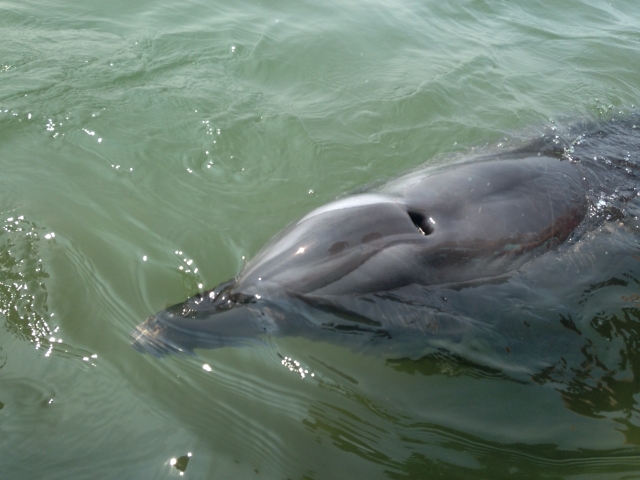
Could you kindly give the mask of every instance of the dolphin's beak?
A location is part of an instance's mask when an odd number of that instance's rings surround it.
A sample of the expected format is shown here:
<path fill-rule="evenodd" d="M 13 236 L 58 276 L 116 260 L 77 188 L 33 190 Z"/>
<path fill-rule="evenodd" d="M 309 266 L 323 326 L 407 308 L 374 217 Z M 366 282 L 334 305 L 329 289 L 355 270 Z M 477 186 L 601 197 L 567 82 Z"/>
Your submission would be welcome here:
<path fill-rule="evenodd" d="M 182 316 L 181 304 L 161 311 L 154 315 L 149 317 L 132 332 L 131 337 L 133 347 L 142 353 L 150 353 L 158 358 L 171 353 L 180 353 L 193 354 L 194 348 L 217 348 L 225 346 L 238 346 L 257 342 L 265 331 L 259 327 L 255 309 L 244 305 L 237 305 L 225 310 L 212 312 L 208 315 Z"/>

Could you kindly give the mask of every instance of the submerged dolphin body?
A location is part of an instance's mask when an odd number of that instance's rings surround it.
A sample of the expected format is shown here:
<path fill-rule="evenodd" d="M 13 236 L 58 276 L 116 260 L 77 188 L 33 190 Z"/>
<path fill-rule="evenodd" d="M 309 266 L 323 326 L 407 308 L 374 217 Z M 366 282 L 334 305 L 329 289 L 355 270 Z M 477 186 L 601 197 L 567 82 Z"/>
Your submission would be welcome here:
<path fill-rule="evenodd" d="M 243 344 L 265 336 L 300 335 L 332 339 L 349 334 L 369 340 L 387 341 L 407 332 L 412 336 L 448 335 L 474 326 L 460 317 L 431 314 L 430 297 L 437 288 L 463 288 L 471 283 L 499 281 L 539 255 L 567 240 L 586 216 L 588 209 L 586 180 L 573 162 L 549 156 L 535 156 L 530 153 L 503 158 L 483 158 L 470 162 L 411 173 L 392 181 L 374 192 L 350 196 L 314 210 L 281 232 L 252 259 L 235 279 L 153 315 L 135 329 L 131 338 L 136 349 L 157 354 Z"/>

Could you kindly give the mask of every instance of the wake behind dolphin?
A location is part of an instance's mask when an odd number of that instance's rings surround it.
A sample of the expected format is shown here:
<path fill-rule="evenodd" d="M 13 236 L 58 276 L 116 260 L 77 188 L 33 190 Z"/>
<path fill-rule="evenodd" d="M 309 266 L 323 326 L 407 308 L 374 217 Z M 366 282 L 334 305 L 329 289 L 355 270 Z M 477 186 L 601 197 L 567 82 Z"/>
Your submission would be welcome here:
<path fill-rule="evenodd" d="M 413 172 L 391 181 L 375 191 L 347 197 L 316 209 L 281 232 L 252 259 L 236 278 L 149 317 L 131 333 L 134 348 L 160 355 L 171 352 L 191 352 L 195 349 L 239 345 L 258 341 L 265 336 L 299 335 L 331 341 L 391 343 L 410 337 L 413 342 L 463 334 L 467 331 L 491 326 L 482 320 L 455 313 L 456 308 L 443 306 L 441 289 L 458 291 L 484 284 L 499 283 L 526 270 L 538 260 L 565 243 L 578 240 L 593 219 L 598 195 L 615 191 L 620 182 L 608 174 L 612 169 L 593 161 L 593 143 L 602 151 L 602 146 L 622 161 L 627 146 L 636 147 L 638 133 L 631 121 L 607 124 L 607 129 L 598 128 L 553 151 L 547 145 L 476 157 L 464 162 Z M 625 138 L 633 139 L 622 146 L 618 143 Z"/>

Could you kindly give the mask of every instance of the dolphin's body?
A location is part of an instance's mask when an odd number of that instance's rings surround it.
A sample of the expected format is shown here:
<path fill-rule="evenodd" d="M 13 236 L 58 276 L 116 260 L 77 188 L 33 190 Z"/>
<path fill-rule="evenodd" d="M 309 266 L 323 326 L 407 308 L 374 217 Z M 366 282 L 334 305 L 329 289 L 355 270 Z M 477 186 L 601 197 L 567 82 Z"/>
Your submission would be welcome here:
<path fill-rule="evenodd" d="M 390 182 L 376 191 L 347 197 L 314 210 L 281 232 L 250 261 L 235 279 L 151 316 L 135 330 L 132 336 L 135 348 L 156 354 L 241 344 L 269 335 L 299 335 L 335 338 L 349 334 L 386 341 L 408 330 L 413 337 L 454 332 L 469 327 L 459 318 L 429 315 L 429 293 L 439 288 L 461 289 L 472 283 L 498 281 L 521 268 L 532 259 L 566 241 L 585 218 L 588 208 L 586 182 L 577 165 L 551 156 L 535 156 L 530 153 L 503 158 L 487 157 L 435 169 L 413 172 Z"/>

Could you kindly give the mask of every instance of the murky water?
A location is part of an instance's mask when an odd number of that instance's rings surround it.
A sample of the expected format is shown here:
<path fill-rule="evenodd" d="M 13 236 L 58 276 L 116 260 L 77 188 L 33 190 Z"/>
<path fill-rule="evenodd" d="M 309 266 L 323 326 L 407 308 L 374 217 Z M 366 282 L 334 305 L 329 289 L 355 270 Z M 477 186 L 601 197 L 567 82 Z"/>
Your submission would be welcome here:
<path fill-rule="evenodd" d="M 631 118 L 639 97 L 640 5 L 633 1 L 507 2 L 167 2 L 9 2 L 0 2 L 0 478 L 175 478 L 183 472 L 185 478 L 632 478 L 640 473 L 639 382 L 640 301 L 634 193 L 637 140 L 626 154 L 594 134 L 575 146 L 579 153 L 600 148 L 600 165 L 615 155 L 612 178 L 623 185 L 592 194 L 596 220 L 577 242 L 565 246 L 508 283 L 449 293 L 466 314 L 493 312 L 509 330 L 510 348 L 482 363 L 447 343 L 423 356 L 369 354 L 336 344 L 299 338 L 268 339 L 262 346 L 197 351 L 197 356 L 154 358 L 131 349 L 129 332 L 148 315 L 230 278 L 280 229 L 321 204 L 422 165 L 444 163 L 479 150 L 503 150 L 545 135 L 559 134 L 564 146 L 579 139 L 581 125 L 606 125 L 610 118 Z M 477 344 L 478 353 L 499 345 Z"/>

